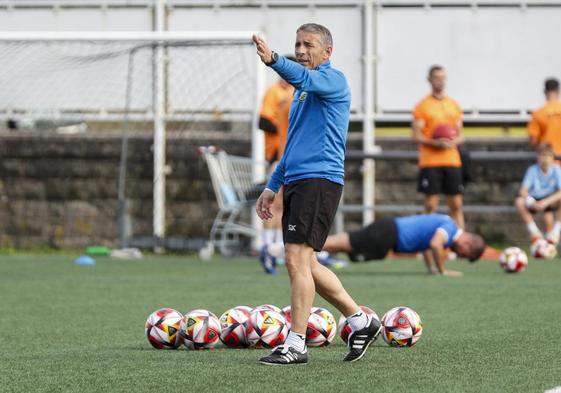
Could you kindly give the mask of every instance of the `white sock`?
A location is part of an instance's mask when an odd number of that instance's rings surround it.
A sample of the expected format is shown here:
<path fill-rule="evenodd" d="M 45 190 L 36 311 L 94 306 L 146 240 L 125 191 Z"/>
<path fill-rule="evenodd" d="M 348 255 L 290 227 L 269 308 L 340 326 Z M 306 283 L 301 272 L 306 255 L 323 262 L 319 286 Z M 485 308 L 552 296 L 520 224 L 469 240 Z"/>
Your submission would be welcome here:
<path fill-rule="evenodd" d="M 561 221 L 555 221 L 553 228 L 551 232 L 556 235 L 558 235 L 561 231 Z"/>
<path fill-rule="evenodd" d="M 284 244 L 281 242 L 275 242 L 268 245 L 268 252 L 272 257 L 279 258 L 284 258 Z"/>
<path fill-rule="evenodd" d="M 275 234 L 274 238 L 275 242 L 279 242 L 283 243 L 283 234 L 282 229 L 275 229 Z"/>
<path fill-rule="evenodd" d="M 274 242 L 275 234 L 275 229 L 264 229 L 263 232 L 263 244 L 265 245 L 269 245 Z"/>
<path fill-rule="evenodd" d="M 360 311 L 347 317 L 347 321 L 353 332 L 357 330 L 363 329 L 369 323 L 369 319 L 367 314 L 360 310 Z"/>
<path fill-rule="evenodd" d="M 283 345 L 286 347 L 291 347 L 298 351 L 302 353 L 305 352 L 306 348 L 306 339 L 305 335 L 303 335 L 296 333 L 292 331 L 289 331 L 289 333 Z"/>
<path fill-rule="evenodd" d="M 531 237 L 532 236 L 542 236 L 542 234 L 541 232 L 534 221 L 528 223 L 527 226 L 528 231 Z"/>

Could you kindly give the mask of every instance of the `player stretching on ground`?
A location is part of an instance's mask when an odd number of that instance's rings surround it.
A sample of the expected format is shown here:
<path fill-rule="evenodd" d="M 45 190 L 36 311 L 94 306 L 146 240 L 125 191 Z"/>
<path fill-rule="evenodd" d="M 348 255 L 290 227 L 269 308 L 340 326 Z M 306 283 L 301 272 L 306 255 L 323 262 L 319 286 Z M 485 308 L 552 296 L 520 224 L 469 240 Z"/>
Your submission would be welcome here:
<path fill-rule="evenodd" d="M 416 215 L 401 217 L 393 219 L 389 218 L 378 220 L 359 230 L 339 233 L 328 237 L 323 248 L 325 252 L 334 253 L 343 252 L 347 253 L 352 261 L 367 261 L 384 259 L 390 251 L 405 253 L 413 253 L 422 252 L 429 273 L 451 276 L 462 276 L 461 272 L 444 269 L 444 265 L 446 261 L 446 249 L 452 249 L 458 256 L 474 261 L 480 258 L 486 246 L 482 237 L 476 234 L 465 232 L 448 216 L 440 214 L 430 214 L 428 215 Z M 269 249 L 271 253 L 282 253 L 279 243 Z"/>
<path fill-rule="evenodd" d="M 431 94 L 422 99 L 414 109 L 412 127 L 414 140 L 419 146 L 419 168 L 418 191 L 425 194 L 424 204 L 426 213 L 435 213 L 439 204 L 439 194 L 445 194 L 451 217 L 455 220 L 459 227 L 464 228 L 464 216 L 462 211 L 463 199 L 462 194 L 464 189 L 463 180 L 462 164 L 458 148 L 464 141 L 462 130 L 462 111 L 457 102 L 445 95 L 446 72 L 442 66 L 432 66 L 429 71 L 428 80 L 431 86 Z M 442 126 L 453 127 L 456 132 L 456 137 L 450 140 L 438 139 L 433 139 L 433 133 L 437 128 Z"/>
<path fill-rule="evenodd" d="M 353 261 L 363 261 L 384 259 L 391 250 L 403 253 L 413 253 L 422 252 L 429 273 L 451 276 L 462 276 L 461 272 L 446 270 L 444 266 L 446 261 L 446 249 L 452 249 L 458 256 L 474 261 L 480 258 L 485 248 L 485 243 L 482 237 L 476 234 L 465 232 L 448 216 L 440 214 L 431 214 L 427 215 L 416 215 L 401 217 L 393 219 L 383 219 L 376 221 L 360 230 L 340 233 L 328 237 L 323 249 L 331 253 L 346 252 Z"/>
<path fill-rule="evenodd" d="M 544 228 L 546 232 L 546 240 L 552 244 L 556 245 L 559 241 L 559 237 L 561 229 L 561 168 L 554 163 L 554 154 L 552 148 L 549 144 L 543 144 L 538 146 L 537 153 L 537 163 L 529 167 L 526 172 L 517 198 L 515 204 L 523 221 L 526 224 L 532 243 L 544 237 L 535 222 L 532 215 L 539 212 L 543 212 Z"/>
<path fill-rule="evenodd" d="M 257 52 L 263 62 L 273 69 L 296 89 L 291 108 L 287 144 L 282 158 L 256 205 L 256 211 L 260 218 L 267 220 L 272 218 L 271 205 L 280 187 L 284 186 L 283 236 L 285 244 L 285 260 L 291 284 L 292 328 L 284 344 L 273 349 L 271 354 L 259 360 L 265 364 L 284 364 L 307 363 L 308 357 L 305 341 L 307 322 L 316 292 L 343 313 L 347 318 L 352 330 L 349 340 L 349 350 L 344 361 L 355 361 L 362 357 L 381 327 L 379 322 L 364 313 L 346 291 L 335 274 L 327 268 L 318 263 L 314 252 L 322 249 L 333 221 L 343 188 L 345 147 L 350 111 L 350 89 L 344 75 L 339 71 L 332 68 L 329 59 L 332 53 L 332 37 L 328 29 L 318 24 L 306 24 L 299 27 L 296 33 L 295 54 L 298 63 L 291 62 L 271 51 L 263 39 L 254 35 Z"/>

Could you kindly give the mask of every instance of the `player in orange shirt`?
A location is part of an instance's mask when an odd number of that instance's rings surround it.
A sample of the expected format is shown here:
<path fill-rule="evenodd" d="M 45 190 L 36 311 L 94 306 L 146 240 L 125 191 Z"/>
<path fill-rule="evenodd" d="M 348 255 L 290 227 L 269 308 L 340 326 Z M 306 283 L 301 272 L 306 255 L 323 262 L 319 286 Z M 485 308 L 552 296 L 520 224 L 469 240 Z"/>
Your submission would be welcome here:
<path fill-rule="evenodd" d="M 276 165 L 283 155 L 287 137 L 289 121 L 289 114 L 294 88 L 283 79 L 279 79 L 276 83 L 269 87 L 264 96 L 260 115 L 259 128 L 265 132 L 265 156 L 270 166 L 271 171 L 275 170 Z M 263 240 L 263 247 L 261 252 L 265 257 L 260 259 L 264 262 L 264 270 L 268 273 L 275 273 L 276 259 L 266 258 L 266 250 L 266 246 L 276 242 L 282 242 L 282 212 L 283 210 L 281 189 L 279 193 L 281 197 L 276 197 L 272 207 L 274 218 L 268 221 L 264 221 Z M 285 56 L 290 60 L 295 61 L 294 56 Z"/>
<path fill-rule="evenodd" d="M 531 120 L 528 124 L 528 133 L 531 146 L 534 148 L 541 144 L 549 144 L 553 149 L 555 155 L 561 155 L 561 102 L 559 98 L 560 93 L 559 82 L 556 78 L 550 78 L 545 81 L 544 93 L 546 98 L 546 104 L 540 108 L 533 112 Z"/>
<path fill-rule="evenodd" d="M 462 164 L 458 146 L 464 142 L 462 114 L 462 110 L 456 101 L 445 95 L 446 73 L 442 66 L 435 65 L 430 68 L 428 78 L 432 92 L 421 100 L 414 109 L 412 127 L 413 139 L 419 146 L 419 174 L 418 191 L 425 194 L 424 206 L 426 213 L 433 213 L 437 210 L 439 202 L 439 194 L 445 194 L 451 217 L 455 220 L 460 228 L 465 228 L 464 218 L 462 209 L 464 188 L 463 181 Z M 440 126 L 447 126 L 455 129 L 455 135 L 450 139 L 433 139 L 433 131 Z"/>

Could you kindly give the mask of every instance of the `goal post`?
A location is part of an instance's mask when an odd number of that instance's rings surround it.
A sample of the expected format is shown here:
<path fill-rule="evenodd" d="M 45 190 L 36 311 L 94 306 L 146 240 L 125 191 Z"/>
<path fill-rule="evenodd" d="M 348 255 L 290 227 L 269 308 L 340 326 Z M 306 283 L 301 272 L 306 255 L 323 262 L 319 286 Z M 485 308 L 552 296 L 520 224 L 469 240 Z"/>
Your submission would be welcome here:
<path fill-rule="evenodd" d="M 222 121 L 245 124 L 252 140 L 251 158 L 257 163 L 264 163 L 264 137 L 257 127 L 260 103 L 265 86 L 265 68 L 256 56 L 252 40 L 253 31 L 134 32 L 0 32 L 0 49 L 4 54 L 0 70 L 3 79 L 4 91 L 0 93 L 0 120 L 16 122 L 23 124 L 42 122 L 60 125 L 83 123 L 103 125 L 122 133 L 121 159 L 118 190 L 119 198 L 119 236 L 123 247 L 132 235 L 126 216 L 128 207 L 126 190 L 128 139 L 131 132 L 153 132 L 153 187 L 152 236 L 156 244 L 166 236 L 166 175 L 170 169 L 166 157 L 166 137 L 169 123 L 190 125 L 178 127 L 181 132 L 192 131 L 204 124 L 203 129 L 210 129 L 213 122 Z M 254 181 L 264 181 L 263 166 L 255 164 Z"/>

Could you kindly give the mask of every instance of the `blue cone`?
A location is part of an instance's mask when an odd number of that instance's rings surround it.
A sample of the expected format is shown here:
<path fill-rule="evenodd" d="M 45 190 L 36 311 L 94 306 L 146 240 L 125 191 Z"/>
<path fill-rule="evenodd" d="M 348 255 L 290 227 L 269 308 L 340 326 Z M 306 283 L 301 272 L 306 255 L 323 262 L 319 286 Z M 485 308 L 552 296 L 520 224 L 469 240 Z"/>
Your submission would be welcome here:
<path fill-rule="evenodd" d="M 74 263 L 80 265 L 94 265 L 96 264 L 95 260 L 92 257 L 85 255 L 79 257 L 74 260 Z"/>

